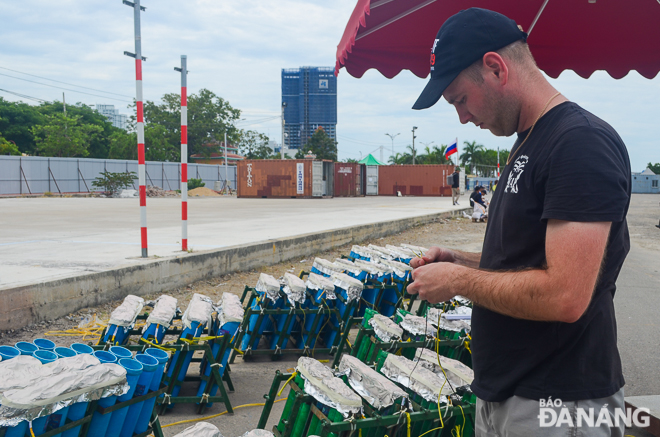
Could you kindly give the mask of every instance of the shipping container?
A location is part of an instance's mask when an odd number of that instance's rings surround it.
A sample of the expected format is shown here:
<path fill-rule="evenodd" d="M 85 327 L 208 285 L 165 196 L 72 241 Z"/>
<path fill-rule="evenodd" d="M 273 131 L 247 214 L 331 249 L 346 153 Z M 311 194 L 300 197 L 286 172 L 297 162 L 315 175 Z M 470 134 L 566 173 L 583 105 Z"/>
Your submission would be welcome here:
<path fill-rule="evenodd" d="M 378 195 L 392 195 L 396 196 L 398 191 L 404 196 L 408 195 L 421 196 L 451 196 L 451 186 L 447 184 L 447 175 L 453 173 L 455 167 L 452 165 L 389 165 L 387 166 L 379 166 L 378 171 Z"/>
<path fill-rule="evenodd" d="M 364 195 L 362 188 L 363 184 L 362 181 L 365 165 L 357 163 L 335 163 L 334 188 L 334 193 L 336 197 L 356 197 Z"/>
<path fill-rule="evenodd" d="M 237 163 L 237 197 L 252 198 L 304 198 L 328 196 L 332 196 L 333 190 L 334 162 L 307 159 L 299 160 L 288 160 L 245 160 Z"/>
<path fill-rule="evenodd" d="M 365 184 L 364 182 L 365 189 L 365 193 L 367 196 L 374 195 L 378 195 L 378 183 L 379 167 L 381 166 L 375 165 L 366 165 Z"/>

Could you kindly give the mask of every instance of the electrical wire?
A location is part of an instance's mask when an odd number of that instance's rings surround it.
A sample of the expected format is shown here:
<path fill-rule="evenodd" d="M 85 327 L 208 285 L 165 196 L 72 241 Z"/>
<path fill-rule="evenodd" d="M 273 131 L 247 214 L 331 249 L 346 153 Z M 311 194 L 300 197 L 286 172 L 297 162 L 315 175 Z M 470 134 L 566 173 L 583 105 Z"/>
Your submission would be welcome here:
<path fill-rule="evenodd" d="M 76 87 L 90 90 L 119 96 L 123 97 L 134 98 L 131 96 L 110 92 L 105 91 L 93 88 L 83 86 L 69 83 L 40 76 L 35 75 L 12 69 L 0 66 L 0 69 L 6 70 L 22 74 L 33 77 L 63 84 Z"/>
<path fill-rule="evenodd" d="M 3 89 L 0 88 L 0 91 L 15 95 L 19 97 L 42 102 L 47 102 L 47 100 L 42 99 L 34 97 L 19 93 Z"/>
<path fill-rule="evenodd" d="M 81 91 L 79 91 L 54 85 L 46 84 L 39 82 L 27 79 L 17 77 L 9 75 L 2 73 L 0 73 L 1 76 L 9 77 L 11 78 L 37 84 L 45 86 L 64 90 L 80 94 L 90 95 L 91 96 L 100 97 L 106 99 L 119 101 L 124 102 L 128 101 L 124 99 L 119 99 L 110 97 L 93 94 Z"/>

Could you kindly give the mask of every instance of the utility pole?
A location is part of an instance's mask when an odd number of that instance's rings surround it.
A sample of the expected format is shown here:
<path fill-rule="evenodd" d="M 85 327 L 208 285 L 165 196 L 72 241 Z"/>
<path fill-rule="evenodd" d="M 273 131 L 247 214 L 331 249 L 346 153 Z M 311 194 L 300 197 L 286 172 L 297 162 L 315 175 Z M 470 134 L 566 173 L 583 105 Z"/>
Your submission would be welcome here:
<path fill-rule="evenodd" d="M 142 258 L 148 258 L 147 232 L 146 201 L 146 177 L 144 131 L 143 100 L 142 79 L 142 61 L 147 59 L 142 57 L 141 46 L 140 12 L 147 10 L 140 5 L 140 0 L 131 1 L 123 0 L 124 5 L 125 4 L 134 8 L 134 25 L 135 53 L 124 52 L 125 55 L 135 58 L 136 76 L 136 84 L 137 136 L 138 158 L 139 195 L 140 209 L 141 245 Z"/>
<path fill-rule="evenodd" d="M 383 162 L 383 157 L 384 151 L 383 153 L 384 146 L 381 145 L 380 148 L 380 161 Z"/>
<path fill-rule="evenodd" d="M 415 138 L 416 138 L 415 134 L 415 130 L 419 128 L 415 126 L 413 126 L 412 131 L 412 164 L 415 165 Z"/>
<path fill-rule="evenodd" d="M 400 133 L 394 134 L 385 133 L 385 135 L 389 136 L 392 142 L 392 157 L 394 157 L 394 149 L 393 145 L 394 139 L 396 136 L 400 135 Z"/>
<path fill-rule="evenodd" d="M 65 117 L 66 115 L 66 105 L 65 98 L 65 94 L 63 91 L 62 95 L 63 93 L 63 110 Z"/>
<path fill-rule="evenodd" d="M 284 157 L 285 137 L 285 121 L 284 114 L 287 103 L 282 101 L 281 110 L 282 134 L 281 151 L 281 159 L 285 159 Z"/>
<path fill-rule="evenodd" d="M 224 157 L 225 177 L 225 186 L 227 190 L 226 193 L 229 189 L 228 178 L 228 165 L 227 152 L 228 154 L 227 147 L 227 133 L 225 128 L 224 137 Z"/>
<path fill-rule="evenodd" d="M 181 73 L 181 179 L 180 183 L 182 207 L 182 251 L 188 251 L 187 222 L 187 205 L 188 207 L 187 196 L 188 192 L 187 185 L 188 179 L 187 172 L 188 174 L 187 153 L 188 153 L 187 140 L 187 55 L 181 55 L 181 68 L 174 67 L 175 70 Z"/>

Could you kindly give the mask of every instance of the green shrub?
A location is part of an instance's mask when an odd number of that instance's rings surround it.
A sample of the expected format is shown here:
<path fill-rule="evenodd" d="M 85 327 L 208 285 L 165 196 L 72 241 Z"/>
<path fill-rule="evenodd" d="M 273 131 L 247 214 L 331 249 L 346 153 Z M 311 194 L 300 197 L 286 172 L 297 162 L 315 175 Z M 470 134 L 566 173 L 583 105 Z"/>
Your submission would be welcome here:
<path fill-rule="evenodd" d="M 190 190 L 201 187 L 204 187 L 205 185 L 201 178 L 197 179 L 193 178 L 189 178 L 187 188 L 188 186 L 188 190 Z"/>
<path fill-rule="evenodd" d="M 125 172 L 115 173 L 104 171 L 99 177 L 92 182 L 92 186 L 96 188 L 103 188 L 106 194 L 110 195 L 114 195 L 120 190 L 132 186 L 133 182 L 137 177 L 136 172 Z"/>

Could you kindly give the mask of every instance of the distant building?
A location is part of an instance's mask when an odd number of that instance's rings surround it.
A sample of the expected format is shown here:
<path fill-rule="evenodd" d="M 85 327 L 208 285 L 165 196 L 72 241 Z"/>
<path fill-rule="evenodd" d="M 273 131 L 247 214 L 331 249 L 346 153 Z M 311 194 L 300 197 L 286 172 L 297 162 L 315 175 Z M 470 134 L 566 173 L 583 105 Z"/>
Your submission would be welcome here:
<path fill-rule="evenodd" d="M 632 193 L 651 193 L 656 194 L 660 193 L 660 175 L 656 175 L 653 171 L 648 168 L 640 173 L 632 173 Z"/>
<path fill-rule="evenodd" d="M 225 150 L 223 141 L 220 143 L 214 143 L 204 144 L 202 147 L 210 148 L 218 152 L 211 152 L 208 157 L 203 154 L 195 154 L 190 156 L 191 163 L 219 165 L 224 165 L 225 160 L 224 151 Z M 244 156 L 238 154 L 238 147 L 228 144 L 227 147 L 227 165 L 236 165 L 237 161 L 244 160 Z"/>
<path fill-rule="evenodd" d="M 96 104 L 95 106 L 97 111 L 101 114 L 107 117 L 113 126 L 126 130 L 127 128 L 127 124 L 128 116 L 124 114 L 119 114 L 119 110 L 115 109 L 114 105 Z"/>
<path fill-rule="evenodd" d="M 284 110 L 285 128 L 285 152 L 289 149 L 295 152 L 306 145 L 307 141 L 318 128 L 322 127 L 331 139 L 336 140 L 337 108 L 337 81 L 334 75 L 334 67 L 301 67 L 294 69 L 282 69 L 282 102 L 287 104 Z"/>

